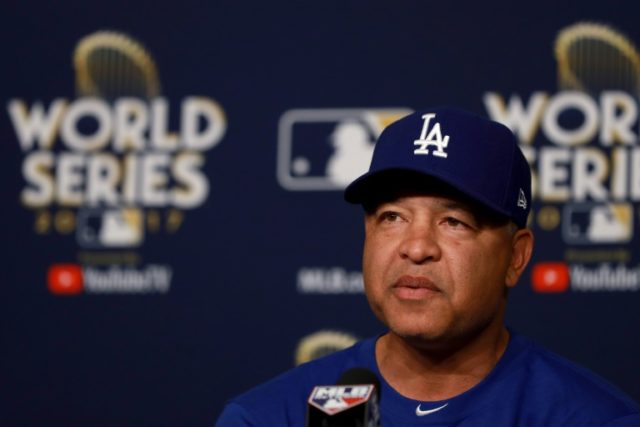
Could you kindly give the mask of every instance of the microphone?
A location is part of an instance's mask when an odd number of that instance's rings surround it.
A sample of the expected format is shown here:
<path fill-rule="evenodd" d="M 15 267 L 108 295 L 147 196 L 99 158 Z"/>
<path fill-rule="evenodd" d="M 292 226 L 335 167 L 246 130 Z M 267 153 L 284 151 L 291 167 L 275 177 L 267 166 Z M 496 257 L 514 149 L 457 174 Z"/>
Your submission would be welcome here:
<path fill-rule="evenodd" d="M 380 383 L 376 375 L 368 369 L 362 368 L 352 368 L 343 373 L 339 380 L 337 385 L 321 386 L 315 386 L 308 399 L 307 412 L 307 427 L 380 427 L 379 404 Z"/>

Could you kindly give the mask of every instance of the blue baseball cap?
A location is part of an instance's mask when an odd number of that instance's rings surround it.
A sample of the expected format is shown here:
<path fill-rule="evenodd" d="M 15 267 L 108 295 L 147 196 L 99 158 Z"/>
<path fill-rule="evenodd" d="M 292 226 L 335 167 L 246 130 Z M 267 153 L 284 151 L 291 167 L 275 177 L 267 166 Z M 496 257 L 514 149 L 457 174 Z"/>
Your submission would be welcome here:
<path fill-rule="evenodd" d="M 505 126 L 499 123 L 461 110 L 450 108 L 434 108 L 415 112 L 393 123 L 384 129 L 375 146 L 369 171 L 352 182 L 345 190 L 344 197 L 349 203 L 362 204 L 373 199 L 382 187 L 397 186 L 399 191 L 406 180 L 397 180 L 398 176 L 423 176 L 433 178 L 450 186 L 497 214 L 511 219 L 521 228 L 526 226 L 531 203 L 531 173 L 530 168 L 516 141 L 514 134 Z"/>

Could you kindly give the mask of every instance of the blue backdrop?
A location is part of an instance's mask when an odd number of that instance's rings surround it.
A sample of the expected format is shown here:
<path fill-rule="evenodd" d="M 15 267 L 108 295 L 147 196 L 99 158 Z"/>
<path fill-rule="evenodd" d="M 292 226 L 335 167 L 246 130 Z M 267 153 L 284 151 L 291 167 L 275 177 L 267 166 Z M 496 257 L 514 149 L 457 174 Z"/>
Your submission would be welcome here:
<path fill-rule="evenodd" d="M 521 283 L 511 294 L 507 320 L 510 326 L 591 369 L 639 400 L 640 249 L 640 158 L 638 116 L 640 60 L 634 44 L 640 42 L 636 2 L 441 2 L 402 1 L 244 2 L 129 2 L 111 1 L 83 2 L 5 1 L 0 8 L 0 33 L 4 57 L 0 73 L 0 175 L 2 204 L 1 289 L 0 425 L 6 426 L 212 426 L 226 399 L 308 358 L 382 331 L 363 298 L 360 267 L 363 233 L 361 210 L 342 201 L 343 184 L 359 173 L 382 126 L 409 111 L 433 105 L 455 105 L 504 122 L 515 131 L 537 175 L 531 224 L 537 238 L 535 256 Z"/>

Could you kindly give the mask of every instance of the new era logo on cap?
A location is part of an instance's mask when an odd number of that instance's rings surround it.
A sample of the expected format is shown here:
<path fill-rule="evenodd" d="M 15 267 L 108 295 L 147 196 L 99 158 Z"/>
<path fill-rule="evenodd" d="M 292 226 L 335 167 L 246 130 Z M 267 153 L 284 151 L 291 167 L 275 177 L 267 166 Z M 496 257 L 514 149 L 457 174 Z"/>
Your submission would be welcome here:
<path fill-rule="evenodd" d="M 526 210 L 528 206 L 527 200 L 523 190 L 521 189 L 519 189 L 519 194 L 517 204 L 517 206 L 521 208 Z"/>

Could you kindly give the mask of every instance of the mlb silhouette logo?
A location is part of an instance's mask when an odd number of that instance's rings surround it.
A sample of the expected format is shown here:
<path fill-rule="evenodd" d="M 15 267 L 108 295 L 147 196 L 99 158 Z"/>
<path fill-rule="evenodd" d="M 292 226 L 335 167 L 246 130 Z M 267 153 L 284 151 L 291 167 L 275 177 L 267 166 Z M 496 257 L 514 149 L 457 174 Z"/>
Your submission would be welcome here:
<path fill-rule="evenodd" d="M 125 208 L 121 209 L 89 209 L 78 212 L 78 222 L 76 232 L 76 239 L 81 246 L 91 248 L 112 248 L 135 247 L 140 245 L 144 239 L 144 226 L 142 210 L 133 208 Z"/>
<path fill-rule="evenodd" d="M 564 209 L 563 232 L 563 240 L 570 244 L 616 244 L 629 242 L 633 236 L 633 209 L 631 204 L 627 203 L 584 203 L 580 204 L 566 205 Z"/>
<path fill-rule="evenodd" d="M 353 180 L 368 170 L 375 143 L 384 127 L 413 111 L 405 108 L 392 109 L 299 109 L 286 111 L 280 119 L 278 134 L 278 154 L 277 175 L 280 185 L 287 190 L 303 191 L 342 190 Z"/>

